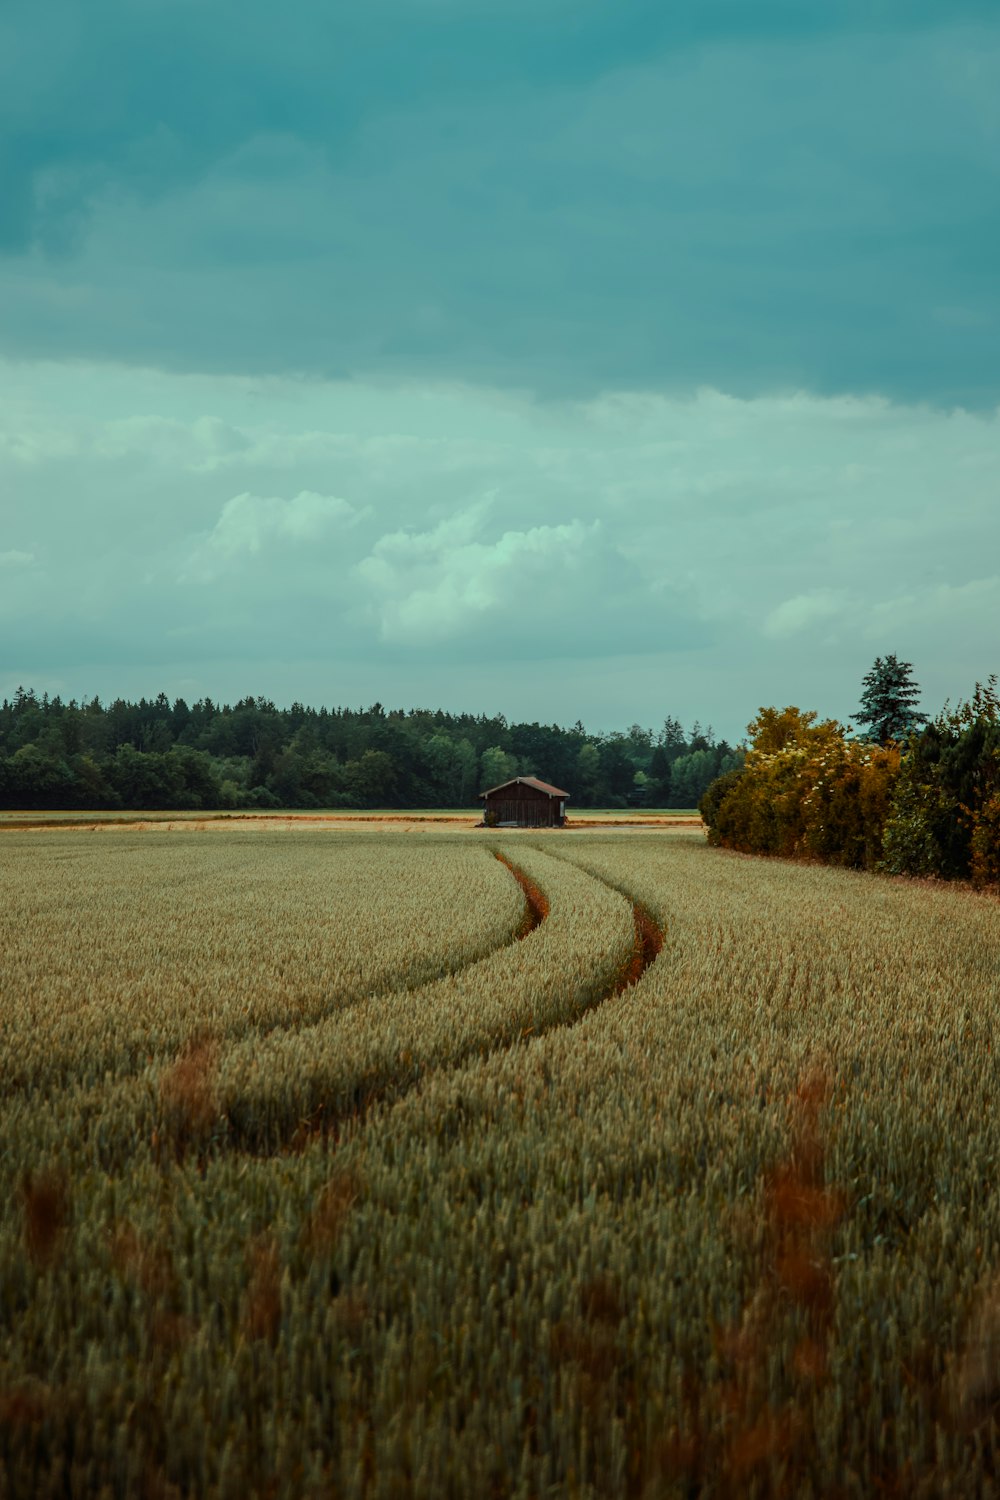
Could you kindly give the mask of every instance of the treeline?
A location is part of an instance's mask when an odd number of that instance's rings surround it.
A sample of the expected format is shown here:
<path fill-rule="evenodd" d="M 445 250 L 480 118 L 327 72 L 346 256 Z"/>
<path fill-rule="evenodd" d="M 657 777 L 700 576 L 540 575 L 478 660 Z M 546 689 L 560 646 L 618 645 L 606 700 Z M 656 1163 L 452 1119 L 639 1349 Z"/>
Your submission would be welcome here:
<path fill-rule="evenodd" d="M 709 787 L 700 804 L 712 843 L 746 852 L 812 858 L 839 865 L 890 873 L 970 880 L 977 886 L 1000 883 L 1000 700 L 995 676 L 977 685 L 971 699 L 898 737 L 886 737 L 884 743 L 852 737 L 839 723 L 793 708 L 764 708 L 749 727 L 751 742 L 742 768 L 724 775 Z"/>
<path fill-rule="evenodd" d="M 338 808 L 477 806 L 477 793 L 519 774 L 535 774 L 568 790 L 574 808 L 648 806 L 693 808 L 712 780 L 741 763 L 741 753 L 696 724 L 688 734 L 669 716 L 658 734 L 634 724 L 627 732 L 593 736 L 579 722 L 571 728 L 438 711 L 386 711 L 379 702 L 366 709 L 315 709 L 296 703 L 284 710 L 263 698 L 247 698 L 231 706 L 158 697 L 137 702 L 64 701 L 21 688 L 0 706 L 0 807 L 29 809 Z"/>

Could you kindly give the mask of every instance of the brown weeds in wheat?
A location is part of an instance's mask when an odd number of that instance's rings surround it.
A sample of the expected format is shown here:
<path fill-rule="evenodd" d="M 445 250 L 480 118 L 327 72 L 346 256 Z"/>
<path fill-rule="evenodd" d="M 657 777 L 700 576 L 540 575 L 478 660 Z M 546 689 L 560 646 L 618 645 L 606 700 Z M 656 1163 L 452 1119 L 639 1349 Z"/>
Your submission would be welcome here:
<path fill-rule="evenodd" d="M 761 1493 L 784 1497 L 794 1495 L 811 1460 L 813 1443 L 812 1408 L 829 1374 L 829 1348 L 835 1305 L 835 1277 L 830 1251 L 831 1233 L 844 1214 L 845 1196 L 824 1182 L 826 1147 L 822 1115 L 832 1093 L 828 1070 L 813 1068 L 803 1075 L 789 1104 L 791 1147 L 787 1157 L 765 1176 L 763 1198 L 764 1219 L 758 1283 L 737 1327 L 718 1332 L 715 1349 L 727 1373 L 719 1394 L 724 1419 L 720 1431 L 725 1435 L 722 1450 L 711 1460 L 735 1487 L 754 1481 Z M 785 1353 L 785 1388 L 775 1389 L 771 1373 L 775 1334 L 795 1340 Z"/>
<path fill-rule="evenodd" d="M 359 1187 L 356 1175 L 349 1170 L 339 1170 L 332 1175 L 323 1189 L 306 1229 L 306 1248 L 315 1256 L 330 1254 L 338 1242 L 347 1219 L 358 1197 Z"/>
<path fill-rule="evenodd" d="M 21 1185 L 21 1199 L 25 1247 L 34 1266 L 40 1269 L 48 1266 L 54 1262 L 61 1248 L 63 1233 L 68 1221 L 70 1204 L 68 1188 L 65 1178 L 60 1172 L 50 1170 L 35 1174 L 25 1172 Z"/>
<path fill-rule="evenodd" d="M 249 1255 L 251 1274 L 244 1302 L 242 1324 L 245 1335 L 251 1340 L 261 1340 L 274 1344 L 278 1338 L 282 1313 L 281 1294 L 281 1268 L 277 1244 L 271 1236 L 265 1235 L 256 1239 L 250 1246 Z"/>
<path fill-rule="evenodd" d="M 1000 1276 L 993 1275 L 981 1290 L 974 1305 L 963 1347 L 951 1370 L 947 1391 L 952 1417 L 960 1428 L 971 1430 L 1000 1414 Z"/>
<path fill-rule="evenodd" d="M 179 1152 L 192 1143 L 203 1141 L 208 1135 L 218 1115 L 217 1074 L 219 1049 L 216 1040 L 201 1035 L 188 1041 L 174 1063 L 161 1076 L 159 1091 L 167 1132 Z"/>

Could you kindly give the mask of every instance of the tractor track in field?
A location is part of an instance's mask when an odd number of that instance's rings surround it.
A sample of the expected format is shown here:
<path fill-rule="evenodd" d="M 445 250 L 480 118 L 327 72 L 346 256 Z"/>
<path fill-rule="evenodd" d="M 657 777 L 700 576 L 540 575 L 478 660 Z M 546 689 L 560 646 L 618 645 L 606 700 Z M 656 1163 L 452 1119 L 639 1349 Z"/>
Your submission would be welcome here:
<path fill-rule="evenodd" d="M 118 1170 L 145 1135 L 162 1166 L 188 1158 L 204 1166 L 210 1158 L 233 1153 L 255 1159 L 300 1151 L 320 1136 L 335 1139 L 361 1126 L 374 1111 L 397 1103 L 438 1073 L 447 1073 L 579 1023 L 590 1012 L 632 990 L 660 952 L 664 935 L 646 907 L 591 869 L 556 859 L 574 866 L 586 882 L 593 881 L 627 900 L 632 914 L 633 941 L 629 944 L 619 925 L 614 943 L 621 956 L 609 975 L 611 947 L 595 946 L 590 970 L 583 969 L 570 987 L 568 957 L 575 951 L 558 943 L 546 950 L 555 975 L 562 966 L 568 970 L 560 1001 L 532 1019 L 532 1008 L 519 1020 L 515 994 L 510 1014 L 465 1040 L 452 1055 L 401 1056 L 369 1076 L 343 1076 L 343 1087 L 318 1077 L 316 1090 L 302 1095 L 299 1111 L 290 1096 L 287 1110 L 257 1123 L 241 1106 L 242 1090 L 229 1096 L 218 1093 L 221 1084 L 219 1047 L 209 1035 L 199 1045 L 185 1049 L 136 1089 L 136 1075 L 131 1072 L 114 1080 L 124 1109 L 108 1118 L 108 1083 L 81 1091 L 82 1127 L 97 1161 L 107 1170 Z M 488 854 L 502 863 L 525 896 L 522 922 L 490 955 L 510 949 L 539 930 L 550 918 L 550 903 L 543 866 L 540 883 L 517 863 L 517 852 L 491 846 Z M 460 975 L 475 964 L 464 964 L 450 973 Z M 134 1117 L 129 1106 L 134 1096 L 139 1111 Z"/>
<path fill-rule="evenodd" d="M 391 977 L 362 994 L 351 996 L 325 1009 L 303 1013 L 289 1013 L 271 1020 L 251 1021 L 241 1030 L 230 1034 L 213 1035 L 207 1028 L 202 1039 L 223 1045 L 232 1044 L 252 1036 L 262 1041 L 274 1035 L 321 1024 L 356 1007 L 392 994 L 412 994 L 442 978 L 457 977 L 485 959 L 520 941 L 534 931 L 549 914 L 549 902 L 543 891 L 503 855 L 495 851 L 490 851 L 507 869 L 521 888 L 525 898 L 525 908 L 521 920 L 511 933 L 494 947 L 429 977 L 396 984 Z M 0 1086 L 10 1094 L 22 1093 L 34 1086 L 31 1080 L 17 1073 L 0 1071 Z M 116 1077 L 122 1080 L 140 1075 L 147 1060 L 144 1048 L 140 1047 L 135 1058 L 128 1065 L 116 1067 Z M 66 1078 L 53 1080 L 51 1087 L 58 1091 L 72 1085 Z"/>
<path fill-rule="evenodd" d="M 578 1024 L 587 1014 L 633 989 L 662 949 L 664 935 L 650 912 L 637 900 L 592 871 L 565 861 L 628 902 L 633 916 L 633 941 L 613 979 L 590 992 L 583 991 L 579 1005 L 570 1012 L 511 1033 L 484 1037 L 444 1061 L 421 1063 L 406 1056 L 402 1073 L 387 1072 L 333 1098 L 322 1099 L 298 1115 L 270 1121 L 262 1138 L 247 1117 L 242 1123 L 227 1104 L 213 1118 L 210 1100 L 215 1091 L 216 1057 L 210 1043 L 202 1053 L 183 1054 L 166 1070 L 158 1091 L 160 1103 L 143 1127 L 152 1130 L 153 1155 L 163 1164 L 192 1158 L 204 1166 L 212 1156 L 231 1153 L 257 1159 L 300 1152 L 323 1136 L 336 1142 L 344 1132 L 361 1128 L 374 1111 L 403 1100 L 436 1074 L 455 1070 Z M 537 931 L 550 915 L 550 902 L 545 890 L 506 853 L 494 847 L 489 852 L 503 864 L 525 895 L 525 912 L 519 928 L 496 952 L 515 945 Z M 164 1078 L 173 1073 L 174 1092 L 195 1105 L 194 1117 L 186 1106 L 173 1120 L 162 1112 Z M 97 1145 L 97 1155 L 108 1168 L 118 1162 L 124 1142 L 115 1131 Z"/>
<path fill-rule="evenodd" d="M 537 928 L 549 916 L 550 904 L 542 889 L 500 851 L 493 850 L 494 857 L 507 868 L 524 893 L 526 904 L 525 914 L 521 926 L 515 936 L 515 940 L 521 940 Z"/>
<path fill-rule="evenodd" d="M 662 930 L 644 904 L 627 896 L 625 892 L 620 892 L 632 905 L 636 937 L 633 961 L 614 990 L 613 995 L 619 995 L 637 983 L 662 950 L 664 939 Z"/>
<path fill-rule="evenodd" d="M 209 1130 L 198 1126 L 192 1131 L 183 1119 L 170 1123 L 158 1109 L 152 1121 L 155 1156 L 162 1164 L 187 1158 L 202 1164 L 217 1154 L 233 1154 L 260 1159 L 278 1155 L 297 1154 L 322 1137 L 335 1142 L 346 1132 L 362 1128 L 373 1111 L 399 1103 L 437 1073 L 454 1071 L 476 1060 L 507 1052 L 519 1044 L 534 1043 L 554 1031 L 579 1024 L 584 1016 L 632 989 L 661 951 L 664 935 L 650 912 L 637 900 L 591 870 L 566 862 L 629 902 L 633 914 L 634 941 L 615 978 L 586 997 L 576 1010 L 519 1033 L 482 1038 L 481 1042 L 441 1062 L 359 1083 L 352 1093 L 324 1101 L 295 1118 L 272 1122 L 263 1141 L 225 1109 Z M 548 919 L 551 904 L 543 888 L 504 852 L 493 847 L 491 854 L 504 864 L 525 895 L 525 913 L 519 929 L 495 952 L 511 946 L 531 935 Z M 179 1067 L 193 1070 L 191 1079 L 182 1078 L 183 1088 L 193 1087 L 200 1107 L 211 1109 L 207 1102 L 214 1090 L 215 1061 L 206 1056 L 204 1075 L 196 1077 L 198 1059 L 179 1060 Z M 107 1164 L 117 1157 L 122 1143 L 107 1141 L 103 1145 L 112 1152 Z"/>
<path fill-rule="evenodd" d="M 509 1050 L 519 1043 L 533 1043 L 558 1030 L 577 1025 L 588 1014 L 634 987 L 662 950 L 665 935 L 649 909 L 627 892 L 585 868 L 584 873 L 624 898 L 633 910 L 634 942 L 629 960 L 615 980 L 576 1013 L 514 1038 L 495 1040 L 481 1056 L 489 1057 Z M 467 1065 L 476 1054 L 470 1053 L 433 1068 L 410 1083 L 400 1086 L 391 1080 L 366 1091 L 357 1093 L 350 1109 L 328 1114 L 322 1108 L 299 1122 L 286 1145 L 258 1153 L 249 1150 L 251 1155 L 296 1154 L 323 1135 L 337 1140 L 344 1128 L 363 1125 L 371 1113 L 384 1104 L 395 1105 L 421 1087 L 428 1077 L 441 1071 L 452 1071 Z M 525 893 L 527 914 L 514 941 L 520 941 L 536 929 L 549 915 L 550 903 L 543 890 L 503 852 L 493 848 L 492 853 L 510 872 Z"/>
<path fill-rule="evenodd" d="M 632 908 L 635 933 L 635 943 L 632 957 L 629 964 L 612 988 L 595 1005 L 599 1004 L 622 993 L 636 983 L 662 950 L 664 939 L 663 931 L 647 907 L 626 890 L 574 861 L 562 860 L 623 897 Z M 506 866 L 525 893 L 528 908 L 524 926 L 518 937 L 528 936 L 549 914 L 549 902 L 543 891 L 501 851 L 493 850 L 495 857 Z M 547 848 L 544 852 L 554 859 L 563 858 Z"/>
<path fill-rule="evenodd" d="M 396 1103 L 421 1086 L 427 1075 L 422 1074 L 409 1084 L 401 1086 L 391 1080 L 357 1093 L 349 1110 L 326 1114 L 325 1105 L 299 1121 L 286 1147 L 261 1152 L 247 1151 L 251 1155 L 267 1155 L 285 1151 L 294 1154 L 301 1151 L 319 1136 L 337 1137 L 346 1125 L 363 1123 L 371 1112 L 387 1102 Z M 550 915 L 550 902 L 543 889 L 505 854 L 494 848 L 489 851 L 506 868 L 523 892 L 525 899 L 525 913 L 512 939 L 494 952 L 523 940 L 538 928 Z M 516 1041 L 530 1039 L 523 1037 L 515 1039 L 496 1041 L 489 1048 L 489 1053 L 510 1048 Z M 466 1054 L 445 1065 L 449 1068 L 460 1067 L 467 1063 L 473 1054 Z M 247 1149 L 236 1144 L 237 1151 Z M 553 1026 L 572 1023 L 556 1022 Z M 450 972 L 462 973 L 461 969 Z"/>
<path fill-rule="evenodd" d="M 581 871 L 624 898 L 632 908 L 636 934 L 633 960 L 613 991 L 611 995 L 619 995 L 636 983 L 662 950 L 664 939 L 664 932 L 648 907 L 624 887 L 599 874 L 590 867 L 546 850 L 552 857 Z"/>

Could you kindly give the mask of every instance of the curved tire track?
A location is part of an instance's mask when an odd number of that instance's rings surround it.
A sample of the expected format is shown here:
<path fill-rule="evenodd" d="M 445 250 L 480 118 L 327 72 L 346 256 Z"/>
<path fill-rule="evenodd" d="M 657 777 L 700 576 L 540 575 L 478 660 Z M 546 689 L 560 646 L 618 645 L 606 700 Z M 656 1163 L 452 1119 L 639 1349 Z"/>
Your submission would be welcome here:
<path fill-rule="evenodd" d="M 412 994 L 441 979 L 460 976 L 467 970 L 520 941 L 538 926 L 548 914 L 549 906 L 544 893 L 509 861 L 494 851 L 488 851 L 504 864 L 521 888 L 525 899 L 525 908 L 520 921 L 510 934 L 494 945 L 451 966 L 443 967 L 439 973 L 398 983 L 390 975 L 369 989 L 305 1014 L 291 1012 L 266 1020 L 249 1020 L 237 1030 L 213 1030 L 208 1018 L 172 1056 L 164 1051 L 157 1059 L 167 1071 L 182 1063 L 193 1047 L 232 1047 L 248 1037 L 263 1042 L 270 1037 L 320 1023 L 336 1016 L 344 1015 L 354 1007 L 395 994 Z M 25 1074 L 0 1071 L 0 1084 L 7 1094 L 58 1096 L 68 1088 L 88 1086 L 79 1076 L 68 1072 L 65 1076 L 52 1072 L 41 1080 Z M 117 1060 L 114 1067 L 103 1061 L 93 1066 L 93 1072 L 113 1071 L 116 1083 L 141 1077 L 149 1061 L 148 1047 L 143 1043 L 136 1043 L 132 1058 Z M 94 1083 L 96 1091 L 107 1085 Z"/>
<path fill-rule="evenodd" d="M 636 934 L 634 956 L 631 964 L 613 993 L 618 994 L 636 984 L 661 951 L 664 943 L 664 932 L 647 906 L 637 898 L 625 887 L 609 879 L 589 866 L 558 854 L 551 854 L 551 857 L 582 871 L 600 884 L 622 896 L 632 907 Z"/>
<path fill-rule="evenodd" d="M 507 868 L 524 893 L 526 904 L 525 916 L 519 929 L 515 936 L 515 940 L 521 940 L 537 928 L 549 916 L 550 904 L 542 889 L 500 851 L 493 850 L 494 857 Z"/>
<path fill-rule="evenodd" d="M 632 962 L 613 993 L 620 994 L 637 983 L 662 950 L 664 939 L 663 932 L 646 906 L 607 882 L 603 882 L 623 895 L 632 904 L 635 927 L 635 949 Z"/>
<path fill-rule="evenodd" d="M 241 1113 L 238 1093 L 224 1110 L 223 1132 L 214 1131 L 210 1141 L 192 1139 L 182 1130 L 166 1128 L 164 1142 L 176 1152 L 230 1150 L 257 1157 L 301 1150 L 319 1136 L 338 1137 L 343 1129 L 363 1123 L 376 1108 L 401 1100 L 440 1072 L 460 1068 L 473 1058 L 507 1051 L 521 1041 L 534 1040 L 554 1030 L 577 1024 L 585 1015 L 634 986 L 662 948 L 663 935 L 649 911 L 642 904 L 601 877 L 569 860 L 560 862 L 626 900 L 632 910 L 634 937 L 630 952 L 611 981 L 588 990 L 584 983 L 580 1004 L 567 1013 L 504 1035 L 484 1036 L 445 1059 L 422 1062 L 408 1053 L 400 1055 L 405 1065 L 400 1071 L 362 1079 L 337 1096 L 334 1090 L 295 1116 L 284 1124 L 272 1117 L 264 1128 L 255 1123 L 250 1099 L 245 1100 L 246 1111 Z M 506 853 L 495 848 L 490 851 L 506 867 L 525 893 L 526 911 L 522 926 L 506 947 L 531 935 L 549 917 L 550 901 L 542 887 Z"/>
<path fill-rule="evenodd" d="M 632 907 L 634 928 L 634 943 L 630 960 L 613 983 L 571 1017 L 554 1021 L 517 1039 L 496 1041 L 487 1051 L 489 1056 L 510 1050 L 518 1041 L 535 1041 L 554 1031 L 577 1025 L 586 1015 L 635 986 L 661 951 L 664 943 L 663 931 L 647 907 L 624 890 L 587 869 L 585 874 L 627 900 Z M 402 1090 L 391 1083 L 368 1092 L 348 1116 L 331 1116 L 313 1123 L 299 1132 L 289 1141 L 287 1149 L 295 1152 L 303 1149 L 319 1135 L 328 1134 L 336 1137 L 346 1123 L 364 1124 L 372 1111 L 389 1101 L 394 1105 L 419 1089 L 431 1078 L 445 1071 L 454 1071 L 469 1063 L 466 1055 L 434 1068 Z M 521 941 L 549 917 L 550 903 L 543 890 L 501 850 L 493 849 L 493 854 L 510 872 L 525 893 L 527 908 L 525 925 L 516 938 Z"/>

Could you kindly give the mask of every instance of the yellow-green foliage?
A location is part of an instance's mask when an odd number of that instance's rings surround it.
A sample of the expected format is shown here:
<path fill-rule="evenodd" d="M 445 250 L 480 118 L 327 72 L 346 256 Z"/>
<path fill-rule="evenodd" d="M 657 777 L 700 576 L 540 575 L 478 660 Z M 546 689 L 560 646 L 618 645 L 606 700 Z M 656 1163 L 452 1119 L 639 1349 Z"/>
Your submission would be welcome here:
<path fill-rule="evenodd" d="M 747 852 L 814 858 L 849 867 L 875 869 L 882 855 L 882 833 L 900 766 L 900 749 L 851 740 L 836 721 L 817 722 L 816 714 L 788 708 L 780 712 L 765 708 L 748 728 L 753 740 L 743 770 L 714 810 L 710 838 L 715 843 Z"/>
<path fill-rule="evenodd" d="M 971 701 L 944 711 L 902 745 L 881 746 L 849 739 L 836 721 L 816 722 L 816 715 L 795 709 L 763 709 L 748 729 L 753 739 L 743 770 L 718 779 L 706 792 L 701 805 L 711 843 L 747 852 L 820 859 L 830 863 L 897 874 L 970 879 L 976 887 L 1000 883 L 1000 700 L 995 677 L 977 685 Z"/>
<path fill-rule="evenodd" d="M 101 1096 L 84 1041 L 78 1060 L 81 1082 L 4 1094 L 0 1186 L 9 1209 L 0 1226 L 0 1494 L 402 1497 L 540 1495 L 564 1497 L 991 1495 L 997 1477 L 1000 1323 L 1000 1124 L 994 1108 L 1000 981 L 1000 906 L 992 900 L 830 868 L 738 859 L 691 836 L 629 831 L 504 838 L 503 849 L 550 896 L 551 916 L 519 944 L 504 927 L 493 954 L 464 969 L 459 991 L 445 981 L 338 1012 L 322 1047 L 311 1029 L 268 1032 L 268 1068 L 292 1084 L 279 1044 L 300 1035 L 335 1073 L 340 1028 L 372 1011 L 371 1056 L 385 1060 L 392 1026 L 421 1047 L 420 1074 L 403 1055 L 384 1105 L 270 1156 L 240 1150 L 225 1115 L 259 1086 L 234 1060 L 244 1044 L 235 1030 L 132 1073 L 111 1069 Z M 630 931 L 621 891 L 645 904 L 665 930 L 665 948 L 633 988 L 612 994 Z M 3 1014 L 31 1004 L 70 919 L 50 910 Z M 474 855 L 518 891 L 485 847 L 464 833 L 426 845 L 463 868 Z M 365 853 L 387 865 L 367 897 L 389 928 L 396 903 L 389 838 Z M 27 835 L 42 885 L 76 835 Z M 176 896 L 151 875 L 143 920 L 155 930 Z M 191 1141 L 152 1139 L 168 1110 L 187 1114 Z M 323 858 L 349 859 L 350 841 L 322 836 Z M 284 835 L 309 865 L 318 836 Z M 214 969 L 208 955 L 200 973 L 210 1019 Z"/>

